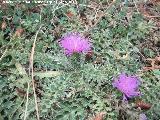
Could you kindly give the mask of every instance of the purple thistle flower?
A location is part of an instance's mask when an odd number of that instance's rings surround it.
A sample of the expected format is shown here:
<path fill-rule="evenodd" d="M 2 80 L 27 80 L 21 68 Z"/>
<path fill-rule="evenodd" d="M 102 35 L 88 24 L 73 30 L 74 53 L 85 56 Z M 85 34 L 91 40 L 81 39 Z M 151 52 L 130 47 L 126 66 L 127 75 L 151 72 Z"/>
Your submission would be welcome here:
<path fill-rule="evenodd" d="M 90 45 L 89 39 L 86 38 L 82 36 L 78 33 L 70 33 L 61 38 L 60 42 L 61 46 L 65 49 L 65 54 L 70 56 L 71 55 L 74 53 L 84 53 L 88 52 L 91 48 L 91 43 Z"/>
<path fill-rule="evenodd" d="M 114 80 L 113 85 L 115 87 L 120 91 L 126 96 L 129 98 L 131 98 L 135 96 L 139 96 L 140 94 L 140 92 L 138 90 L 138 86 L 140 85 L 140 81 L 138 80 L 136 76 L 128 76 L 124 73 L 120 74 L 118 79 Z"/>
<path fill-rule="evenodd" d="M 142 112 L 139 116 L 139 120 L 147 120 L 147 116 L 143 113 Z"/>

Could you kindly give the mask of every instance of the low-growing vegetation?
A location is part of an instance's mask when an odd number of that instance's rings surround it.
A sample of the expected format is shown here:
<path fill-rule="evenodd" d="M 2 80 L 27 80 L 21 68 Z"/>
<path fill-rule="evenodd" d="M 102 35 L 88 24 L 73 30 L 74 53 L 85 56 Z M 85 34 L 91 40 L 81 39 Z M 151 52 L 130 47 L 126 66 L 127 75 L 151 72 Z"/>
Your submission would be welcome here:
<path fill-rule="evenodd" d="M 62 120 L 160 120 L 160 0 L 71 0 L 35 1 L 9 1 L 1 0 L 0 19 L 0 110 L 0 120 Z"/>

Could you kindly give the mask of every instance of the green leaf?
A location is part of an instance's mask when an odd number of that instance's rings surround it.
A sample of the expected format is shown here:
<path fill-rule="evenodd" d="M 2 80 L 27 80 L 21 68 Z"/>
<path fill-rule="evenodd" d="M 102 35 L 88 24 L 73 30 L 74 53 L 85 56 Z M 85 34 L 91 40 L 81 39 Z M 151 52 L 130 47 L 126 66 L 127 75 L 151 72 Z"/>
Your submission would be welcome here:
<path fill-rule="evenodd" d="M 27 74 L 25 70 L 25 68 L 23 68 L 23 67 L 20 63 L 16 63 L 15 65 L 20 75 L 27 75 Z"/>
<path fill-rule="evenodd" d="M 35 72 L 34 75 L 40 77 L 40 79 L 44 78 L 48 78 L 58 76 L 61 74 L 59 71 L 48 71 L 44 72 Z"/>
<path fill-rule="evenodd" d="M 153 70 L 154 75 L 156 75 L 160 76 L 160 70 Z"/>

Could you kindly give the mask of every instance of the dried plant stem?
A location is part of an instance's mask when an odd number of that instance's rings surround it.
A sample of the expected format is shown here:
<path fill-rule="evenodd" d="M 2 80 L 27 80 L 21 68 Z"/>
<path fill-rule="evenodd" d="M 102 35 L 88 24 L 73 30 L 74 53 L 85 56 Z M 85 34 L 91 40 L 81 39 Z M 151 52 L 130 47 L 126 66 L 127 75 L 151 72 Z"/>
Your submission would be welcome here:
<path fill-rule="evenodd" d="M 30 69 L 28 70 L 31 70 L 31 74 L 32 84 L 33 92 L 34 92 L 35 106 L 36 112 L 37 120 L 40 120 L 39 112 L 37 100 L 37 97 L 35 89 L 35 82 L 34 77 L 33 64 L 35 50 L 36 42 L 38 34 L 42 26 L 41 25 L 38 31 L 37 30 L 35 37 L 32 48 L 30 59 L 30 63 L 29 67 Z"/>
<path fill-rule="evenodd" d="M 6 54 L 8 49 L 5 49 L 5 50 L 1 57 L 0 58 L 0 62 L 3 58 L 3 56 L 4 58 Z"/>
<path fill-rule="evenodd" d="M 26 98 L 25 111 L 24 120 L 26 120 L 27 116 L 28 103 L 29 100 L 28 99 L 29 91 L 30 85 L 28 81 L 27 86 L 28 84 L 27 91 Z"/>

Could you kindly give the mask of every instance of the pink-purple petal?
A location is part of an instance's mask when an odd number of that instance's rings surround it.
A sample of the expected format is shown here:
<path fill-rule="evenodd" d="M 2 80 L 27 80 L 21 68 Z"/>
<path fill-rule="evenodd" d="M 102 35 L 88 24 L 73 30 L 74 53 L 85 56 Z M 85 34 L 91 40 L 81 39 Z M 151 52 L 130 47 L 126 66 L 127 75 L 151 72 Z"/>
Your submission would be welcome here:
<path fill-rule="evenodd" d="M 65 54 L 68 55 L 72 55 L 74 53 L 83 53 L 87 52 L 91 49 L 91 45 L 89 39 L 88 39 L 84 37 L 78 33 L 70 33 L 66 35 L 62 38 L 61 37 L 60 43 L 61 47 L 63 47 L 65 51 Z"/>
<path fill-rule="evenodd" d="M 140 84 L 140 82 L 136 76 L 129 76 L 124 73 L 123 73 L 119 75 L 118 79 L 115 79 L 113 83 L 114 88 L 115 87 L 125 95 L 130 98 L 135 96 L 139 96 L 140 95 L 140 91 L 139 93 L 138 88 Z"/>

